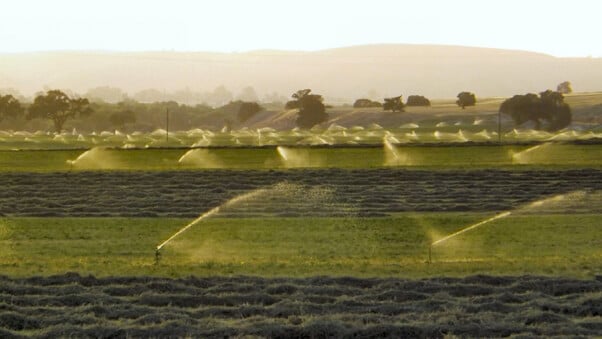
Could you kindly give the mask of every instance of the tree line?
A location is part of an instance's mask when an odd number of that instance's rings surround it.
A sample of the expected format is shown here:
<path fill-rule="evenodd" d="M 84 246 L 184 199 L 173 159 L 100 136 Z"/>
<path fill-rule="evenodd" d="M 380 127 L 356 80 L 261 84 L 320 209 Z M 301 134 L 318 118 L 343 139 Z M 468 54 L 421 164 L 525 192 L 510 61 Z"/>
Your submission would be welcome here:
<path fill-rule="evenodd" d="M 162 116 L 167 111 L 172 112 L 177 126 L 192 126 L 199 123 L 201 117 L 207 120 L 222 120 L 225 126 L 229 128 L 236 123 L 246 123 L 265 108 L 256 102 L 237 100 L 216 108 L 200 104 L 190 106 L 171 101 L 146 104 L 131 100 L 124 100 L 115 104 L 99 103 L 92 103 L 86 98 L 70 96 L 59 90 L 49 90 L 45 93 L 38 94 L 27 108 L 12 94 L 0 95 L 0 120 L 23 117 L 27 120 L 38 119 L 48 119 L 52 122 L 55 132 L 60 133 L 68 120 L 78 118 L 89 118 L 95 112 L 102 112 L 102 115 L 112 127 L 119 128 L 136 123 L 142 117 L 142 125 L 148 124 L 149 129 L 155 126 L 161 126 L 163 121 Z M 547 90 L 538 94 L 528 93 L 524 95 L 516 95 L 504 101 L 499 108 L 500 113 L 509 115 L 517 126 L 532 121 L 537 129 L 558 130 L 569 125 L 572 119 L 570 106 L 564 102 L 563 93 L 571 92 L 570 82 L 563 82 L 557 86 L 557 91 Z M 291 95 L 292 100 L 286 102 L 285 109 L 296 110 L 296 125 L 302 128 L 310 128 L 328 120 L 327 108 L 321 95 L 312 93 L 311 89 L 301 89 Z M 410 95 L 405 104 L 400 96 L 385 98 L 382 103 L 368 99 L 357 99 L 352 106 L 359 108 L 377 107 L 387 111 L 404 112 L 406 106 L 431 106 L 430 100 L 424 96 Z M 463 91 L 458 94 L 456 104 L 462 108 L 476 105 L 477 100 L 474 93 Z"/>
<path fill-rule="evenodd" d="M 43 120 L 50 121 L 56 133 L 62 133 L 68 120 L 86 121 L 97 128 L 104 129 L 121 129 L 136 125 L 139 129 L 150 131 L 164 125 L 166 113 L 170 112 L 170 120 L 176 128 L 185 128 L 189 126 L 197 126 L 205 124 L 207 128 L 218 128 L 214 125 L 206 125 L 206 121 L 217 120 L 220 124 L 229 122 L 227 116 L 232 116 L 239 122 L 243 123 L 265 108 L 254 102 L 247 102 L 239 100 L 231 101 L 225 105 L 215 108 L 203 104 L 191 105 L 180 104 L 174 101 L 143 103 L 130 99 L 126 99 L 117 103 L 93 102 L 86 98 L 71 96 L 60 90 L 50 90 L 36 96 L 32 103 L 21 103 L 13 94 L 0 95 L 0 121 L 11 119 L 32 122 L 36 120 Z"/>

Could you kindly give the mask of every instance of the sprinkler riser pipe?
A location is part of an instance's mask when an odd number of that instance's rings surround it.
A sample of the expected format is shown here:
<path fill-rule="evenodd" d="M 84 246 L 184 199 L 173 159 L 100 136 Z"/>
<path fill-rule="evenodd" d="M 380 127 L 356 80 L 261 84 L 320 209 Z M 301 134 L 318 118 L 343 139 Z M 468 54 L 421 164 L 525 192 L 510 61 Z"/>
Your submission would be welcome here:
<path fill-rule="evenodd" d="M 432 245 L 429 245 L 428 252 L 428 263 L 429 265 L 432 261 L 431 253 L 432 251 Z"/>

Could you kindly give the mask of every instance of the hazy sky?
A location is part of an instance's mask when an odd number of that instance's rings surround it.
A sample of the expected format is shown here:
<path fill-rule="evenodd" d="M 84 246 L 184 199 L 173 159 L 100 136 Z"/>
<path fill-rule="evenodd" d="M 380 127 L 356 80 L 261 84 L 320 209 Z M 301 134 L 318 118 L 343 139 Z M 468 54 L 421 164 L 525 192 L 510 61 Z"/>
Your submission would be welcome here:
<path fill-rule="evenodd" d="M 492 47 L 536 51 L 558 56 L 602 56 L 600 37 L 602 33 L 602 1 L 594 0 L 521 0 L 388 1 L 382 0 L 359 1 L 269 0 L 162 0 L 129 1 L 125 0 L 15 0 L 4 1 L 0 15 L 0 52 L 10 52 L 56 50 L 115 50 L 134 51 L 145 50 L 210 51 L 244 51 L 260 49 L 313 50 L 364 44 L 389 43 L 443 44 Z"/>

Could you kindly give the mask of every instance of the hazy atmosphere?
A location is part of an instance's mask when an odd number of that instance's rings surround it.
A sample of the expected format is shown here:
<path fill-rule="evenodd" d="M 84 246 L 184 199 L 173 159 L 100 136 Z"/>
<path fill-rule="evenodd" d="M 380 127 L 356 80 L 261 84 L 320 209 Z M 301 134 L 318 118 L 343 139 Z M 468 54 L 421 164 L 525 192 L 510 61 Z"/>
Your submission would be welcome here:
<path fill-rule="evenodd" d="M 106 86 L 118 88 L 131 97 L 154 101 L 180 97 L 180 103 L 216 103 L 203 99 L 203 95 L 223 85 L 235 97 L 250 85 L 262 101 L 286 98 L 298 88 L 310 87 L 323 94 L 330 103 L 346 103 L 363 96 L 378 99 L 388 96 L 420 94 L 435 98 L 454 97 L 459 88 L 467 88 L 485 97 L 508 96 L 516 92 L 540 91 L 570 78 L 576 91 L 595 91 L 602 86 L 602 47 L 595 43 L 594 32 L 602 31 L 602 25 L 596 16 L 599 8 L 596 1 L 576 1 L 569 4 L 561 1 L 417 1 L 329 2 L 307 1 L 300 7 L 285 1 L 222 1 L 215 3 L 188 1 L 88 1 L 21 1 L 13 3 L 0 13 L 0 91 L 14 90 L 28 98 L 46 88 L 59 88 L 85 95 L 89 89 Z M 148 96 L 149 89 L 181 95 Z"/>
<path fill-rule="evenodd" d="M 0 338 L 446 338 L 549 337 L 602 338 L 602 51 L 599 1 L 383 1 L 216 1 L 126 1 L 26 0 L 3 2 L 0 23 Z"/>
<path fill-rule="evenodd" d="M 397 1 L 388 0 L 364 1 L 324 1 L 310 0 L 299 3 L 290 1 L 264 0 L 253 1 L 229 0 L 214 2 L 177 0 L 168 2 L 155 0 L 147 1 L 138 0 L 78 1 L 69 0 L 41 1 L 24 0 L 10 2 L 0 14 L 0 52 L 23 52 L 57 50 L 154 51 L 158 50 L 236 52 L 266 49 L 309 51 L 356 45 L 386 43 L 435 44 L 457 45 L 533 51 L 560 57 L 602 57 L 602 45 L 596 43 L 595 32 L 602 32 L 602 24 L 599 19 L 600 3 L 594 0 L 561 1 L 557 0 L 521 0 Z"/>

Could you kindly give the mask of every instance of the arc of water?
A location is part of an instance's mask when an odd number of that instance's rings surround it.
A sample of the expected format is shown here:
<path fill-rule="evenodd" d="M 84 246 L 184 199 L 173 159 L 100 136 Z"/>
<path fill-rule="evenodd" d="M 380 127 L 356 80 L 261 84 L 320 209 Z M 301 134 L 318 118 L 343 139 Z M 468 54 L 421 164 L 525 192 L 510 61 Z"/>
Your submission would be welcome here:
<path fill-rule="evenodd" d="M 197 218 L 179 230 L 166 240 L 156 247 L 157 252 L 158 251 L 179 235 L 183 233 L 190 228 L 201 221 L 209 217 L 218 213 L 220 209 L 226 206 L 245 200 L 252 198 L 263 193 L 267 192 L 267 189 L 261 188 L 235 197 L 231 199 L 223 204 L 208 211 Z"/>
<path fill-rule="evenodd" d="M 185 226 L 170 237 L 162 243 L 155 248 L 159 250 L 168 243 L 179 235 L 184 232 L 191 227 L 202 220 L 211 216 L 219 212 L 219 206 L 218 206 L 203 214 L 199 217 Z"/>
<path fill-rule="evenodd" d="M 472 225 L 458 231 L 442 238 L 432 243 L 431 242 L 431 246 L 434 246 L 446 241 L 454 237 L 466 232 L 498 219 L 506 217 L 510 215 L 511 213 L 512 212 L 508 211 L 497 215 L 493 217 Z"/>
<path fill-rule="evenodd" d="M 427 263 L 431 264 L 432 260 L 431 253 L 433 247 L 446 241 L 452 238 L 469 231 L 495 220 L 509 216 L 512 213 L 509 211 L 507 211 L 490 218 L 469 226 L 465 228 L 444 237 L 430 244 L 428 250 L 428 259 Z"/>

